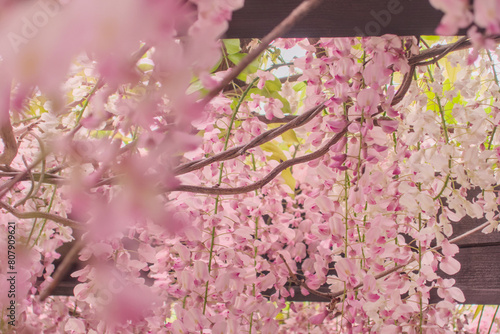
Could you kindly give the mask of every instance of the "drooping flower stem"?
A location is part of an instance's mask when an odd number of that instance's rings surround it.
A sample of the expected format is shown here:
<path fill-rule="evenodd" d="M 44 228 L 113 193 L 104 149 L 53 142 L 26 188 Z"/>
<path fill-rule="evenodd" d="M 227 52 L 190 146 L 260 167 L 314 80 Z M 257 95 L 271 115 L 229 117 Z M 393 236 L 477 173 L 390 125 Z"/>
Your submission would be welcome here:
<path fill-rule="evenodd" d="M 436 94 L 435 92 L 436 100 L 441 118 L 443 129 L 445 139 L 445 143 L 448 144 L 449 140 L 448 131 L 444 114 L 444 111 L 441 102 L 441 100 L 437 93 Z M 451 174 L 452 162 L 452 158 L 450 155 L 448 162 L 448 166 L 449 170 L 445 179 L 443 186 L 439 192 L 433 199 L 434 200 L 438 199 L 443 193 L 444 191 L 447 187 Z M 428 72 L 430 79 L 431 82 L 435 82 L 431 71 L 429 65 L 428 68 Z"/>
<path fill-rule="evenodd" d="M 89 103 L 92 96 L 94 95 L 98 88 L 102 87 L 103 83 L 102 80 L 98 80 L 98 81 L 91 90 L 83 103 L 82 107 L 79 113 L 78 114 L 75 124 L 75 126 L 78 126 L 80 123 L 82 117 Z"/>
<path fill-rule="evenodd" d="M 490 334 L 492 330 L 493 324 L 495 323 L 496 315 L 500 307 L 500 305 L 497 305 L 495 312 L 492 318 L 488 332 L 488 334 Z"/>
<path fill-rule="evenodd" d="M 255 218 L 254 243 L 257 239 L 258 241 L 258 231 L 259 227 L 258 223 L 259 221 L 259 217 Z M 252 332 L 253 324 L 253 318 L 254 312 L 251 312 L 249 324 L 249 334 L 253 333 Z M 257 265 L 257 257 L 258 251 L 257 246 L 254 245 L 254 267 L 258 266 Z M 256 166 L 254 154 L 251 155 L 252 159 L 252 168 L 255 172 L 256 170 Z M 256 292 L 256 286 L 254 282 L 252 285 L 252 294 L 255 298 Z M 258 194 L 257 190 L 255 190 L 256 195 Z"/>
<path fill-rule="evenodd" d="M 245 98 L 250 90 L 259 78 L 255 78 L 248 86 L 239 99 L 237 104 L 231 117 L 229 125 L 227 131 L 223 150 L 226 152 L 230 138 L 230 134 L 237 114 L 242 103 Z M 214 246 L 216 233 L 216 226 L 214 225 L 211 231 L 211 237 L 209 253 L 208 272 L 210 276 L 212 266 Z M 205 292 L 203 306 L 203 313 L 205 315 L 208 298 L 209 280 L 207 280 L 205 288 Z M 222 181 L 223 174 L 224 168 L 224 162 L 221 162 L 219 170 L 218 183 L 220 185 Z M 215 200 L 215 204 L 214 215 L 217 215 L 220 198 L 218 194 Z"/>
<path fill-rule="evenodd" d="M 495 65 L 493 63 L 493 59 L 489 50 L 486 50 L 490 61 L 492 64 L 492 69 L 494 76 L 495 81 L 498 87 L 500 87 L 499 79 L 498 78 Z M 488 150 L 491 150 L 492 143 L 497 129 L 497 125 L 495 125 L 491 133 L 490 138 L 488 145 Z"/>

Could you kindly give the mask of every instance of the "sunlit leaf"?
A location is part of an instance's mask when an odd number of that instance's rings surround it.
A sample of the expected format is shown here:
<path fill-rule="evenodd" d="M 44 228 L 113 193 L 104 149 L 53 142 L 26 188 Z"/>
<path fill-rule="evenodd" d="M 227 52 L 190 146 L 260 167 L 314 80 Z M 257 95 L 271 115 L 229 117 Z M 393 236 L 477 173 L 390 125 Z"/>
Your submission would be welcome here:
<path fill-rule="evenodd" d="M 270 92 L 281 91 L 282 85 L 281 81 L 280 80 L 276 78 L 275 80 L 267 80 L 264 85 L 264 89 Z"/>
<path fill-rule="evenodd" d="M 233 53 L 235 54 L 230 54 L 228 55 L 228 59 L 233 63 L 237 65 L 246 55 L 245 53 Z"/>
<path fill-rule="evenodd" d="M 241 50 L 240 41 L 239 39 L 224 39 L 223 42 L 225 47 L 228 54 L 229 55 L 235 54 L 239 52 Z"/>
<path fill-rule="evenodd" d="M 289 167 L 281 172 L 281 176 L 284 180 L 286 185 L 290 187 L 291 193 L 294 193 L 296 186 L 296 181 L 292 174 Z"/>
<path fill-rule="evenodd" d="M 146 72 L 152 70 L 154 67 L 154 65 L 146 63 L 142 63 L 138 65 L 139 70 L 143 71 L 141 72 Z"/>
<path fill-rule="evenodd" d="M 268 142 L 261 145 L 260 146 L 264 151 L 273 153 L 269 159 L 274 160 L 276 160 L 280 162 L 285 161 L 287 160 L 286 156 L 283 152 L 277 145 L 272 142 Z"/>
<path fill-rule="evenodd" d="M 478 305 L 476 308 L 476 310 L 473 317 L 473 320 L 480 314 L 483 309 L 484 305 Z"/>
<path fill-rule="evenodd" d="M 294 130 L 292 129 L 283 133 L 281 136 L 285 142 L 290 144 L 295 145 L 300 143 Z"/>
<path fill-rule="evenodd" d="M 307 86 L 305 82 L 302 81 L 298 83 L 293 86 L 293 89 L 297 92 L 302 90 L 306 88 Z"/>

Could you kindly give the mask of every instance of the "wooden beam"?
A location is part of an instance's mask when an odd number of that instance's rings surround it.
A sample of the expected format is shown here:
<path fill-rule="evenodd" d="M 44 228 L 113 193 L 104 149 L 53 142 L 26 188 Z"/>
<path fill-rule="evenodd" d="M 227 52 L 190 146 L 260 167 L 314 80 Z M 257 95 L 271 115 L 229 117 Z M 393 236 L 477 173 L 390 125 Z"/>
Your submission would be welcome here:
<path fill-rule="evenodd" d="M 500 304 L 500 298 L 500 259 L 500 232 L 485 234 L 478 232 L 458 242 L 460 250 L 455 257 L 461 264 L 461 270 L 455 275 L 447 275 L 439 270 L 438 275 L 444 278 L 452 278 L 456 280 L 456 286 L 463 290 L 467 304 Z M 452 239 L 486 222 L 485 218 L 476 219 L 466 216 L 458 222 L 452 223 L 453 229 Z M 78 284 L 77 280 L 68 275 L 54 291 L 52 295 L 72 295 L 74 286 Z M 310 301 L 327 302 L 327 300 L 312 294 L 303 295 L 298 286 L 292 286 L 295 296 L 287 299 L 291 301 Z M 467 196 L 468 201 L 475 202 L 481 192 L 480 188 L 468 189 Z M 435 303 L 441 300 L 434 289 L 431 294 L 431 303 Z M 76 262 L 70 270 L 74 271 L 83 268 L 84 263 Z M 70 247 L 69 243 L 57 250 L 64 255 Z M 129 241 L 126 245 L 128 249 L 135 249 L 138 245 L 133 241 Z M 317 291 L 324 292 L 330 292 L 326 284 Z M 275 289 L 270 289 L 262 294 L 268 296 L 274 293 Z M 148 285 L 153 283 L 152 279 L 148 278 L 146 273 L 143 273 Z M 460 189 L 460 184 L 454 184 L 453 189 Z M 446 205 L 446 199 L 442 198 L 443 204 Z M 61 260 L 55 261 L 56 267 Z"/>
<path fill-rule="evenodd" d="M 461 270 L 455 275 L 450 276 L 440 272 L 437 274 L 444 278 L 452 278 L 456 280 L 456 286 L 460 288 L 464 293 L 467 304 L 500 304 L 500 298 L 500 261 L 500 233 L 496 232 L 487 235 L 479 234 L 475 240 L 481 242 L 481 238 L 485 238 L 488 244 L 476 244 L 475 246 L 465 245 L 460 246 L 460 251 L 455 257 L 461 264 Z M 78 284 L 77 280 L 68 276 L 54 291 L 52 295 L 73 295 L 73 287 Z M 307 295 L 303 295 L 298 286 L 294 286 L 295 296 L 287 300 L 299 302 L 308 301 L 327 302 L 327 300 L 312 294 Z M 431 303 L 436 303 L 441 300 L 433 289 L 431 296 Z M 317 290 L 323 292 L 329 292 L 329 287 L 326 285 Z M 271 289 L 263 293 L 265 295 L 270 295 L 274 293 L 275 289 Z M 152 284 L 152 279 L 145 277 L 149 284 Z M 75 265 L 76 270 L 79 265 Z"/>
<path fill-rule="evenodd" d="M 500 237 L 498 232 L 496 234 L 499 245 L 480 247 L 461 247 L 459 252 L 455 257 L 461 264 L 461 270 L 455 275 L 447 275 L 440 271 L 437 273 L 440 277 L 447 278 L 452 278 L 456 280 L 455 286 L 461 289 L 465 297 L 465 304 L 487 304 L 498 305 L 500 302 L 500 265 Z M 330 302 L 319 296 L 311 294 L 306 295 L 302 295 L 300 287 L 296 286 L 291 286 L 294 291 L 294 296 L 287 298 L 288 301 L 303 302 Z M 432 289 L 430 295 L 430 303 L 435 304 L 442 300 L 437 293 L 437 289 Z M 328 285 L 326 284 L 317 289 L 318 292 L 326 293 L 330 292 Z M 275 293 L 276 289 L 270 289 L 262 294 L 269 296 Z"/>
<path fill-rule="evenodd" d="M 498 244 L 489 246 L 469 247 L 460 247 L 460 251 L 455 257 L 461 264 L 461 269 L 457 274 L 452 276 L 439 273 L 437 274 L 445 278 L 452 278 L 456 280 L 455 286 L 459 287 L 463 292 L 465 296 L 467 304 L 500 304 L 500 237 L 498 232 L 490 234 L 496 236 Z"/>
<path fill-rule="evenodd" d="M 294 27 L 285 37 L 334 37 L 377 36 L 385 34 L 393 34 L 402 36 L 419 35 L 434 35 L 443 13 L 432 7 L 428 1 L 402 0 L 325 0 L 322 4 Z M 233 17 L 225 38 L 261 38 L 269 32 L 303 0 L 246 0 L 243 8 L 233 13 Z"/>

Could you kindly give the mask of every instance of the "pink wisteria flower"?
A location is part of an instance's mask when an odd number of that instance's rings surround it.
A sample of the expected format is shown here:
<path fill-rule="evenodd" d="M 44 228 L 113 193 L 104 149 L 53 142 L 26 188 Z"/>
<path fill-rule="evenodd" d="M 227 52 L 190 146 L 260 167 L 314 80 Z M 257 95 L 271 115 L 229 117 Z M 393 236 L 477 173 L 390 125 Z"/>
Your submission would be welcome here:
<path fill-rule="evenodd" d="M 345 258 L 337 261 L 335 265 L 335 269 L 337 273 L 339 279 L 343 281 L 350 286 L 354 287 L 360 282 L 360 278 L 358 277 L 359 271 L 356 261 L 351 259 Z"/>
<path fill-rule="evenodd" d="M 257 86 L 260 90 L 261 89 L 264 87 L 266 81 L 270 80 L 274 80 L 276 79 L 274 75 L 271 73 L 266 71 L 258 70 L 256 74 L 259 79 Z"/>
<path fill-rule="evenodd" d="M 357 103 L 360 108 L 362 113 L 366 113 L 366 115 L 370 115 L 377 112 L 377 108 L 380 102 L 380 97 L 378 93 L 372 88 L 368 88 L 360 91 L 357 96 Z"/>

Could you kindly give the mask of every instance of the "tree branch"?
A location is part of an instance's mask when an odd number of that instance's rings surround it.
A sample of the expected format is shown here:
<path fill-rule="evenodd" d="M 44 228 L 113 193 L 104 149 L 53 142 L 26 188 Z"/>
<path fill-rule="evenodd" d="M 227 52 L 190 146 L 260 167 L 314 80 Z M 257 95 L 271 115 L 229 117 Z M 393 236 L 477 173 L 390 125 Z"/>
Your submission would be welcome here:
<path fill-rule="evenodd" d="M 278 78 L 278 79 L 282 84 L 286 82 L 295 82 L 304 74 L 295 74 L 285 77 Z M 248 85 L 244 85 L 237 88 L 238 89 L 233 89 L 225 91 L 226 96 L 227 95 L 236 94 L 236 90 L 241 91 L 243 91 L 248 88 Z M 276 66 L 272 66 L 265 71 L 269 71 L 274 68 L 278 68 Z M 291 64 L 279 64 L 277 65 L 289 66 L 293 64 Z"/>
<path fill-rule="evenodd" d="M 0 163 L 9 166 L 16 156 L 18 151 L 18 147 L 16 139 L 14 135 L 13 129 L 10 118 L 10 111 L 11 89 L 11 85 L 10 83 L 4 87 L 2 92 L 0 92 L 2 101 L 0 107 L 0 117 L 2 118 L 0 128 L 0 137 L 4 144 L 4 152 L 0 156 Z"/>
<path fill-rule="evenodd" d="M 17 179 L 17 182 L 31 180 L 29 174 L 33 177 L 33 180 L 38 182 L 43 181 L 43 183 L 59 185 L 64 184 L 68 182 L 68 180 L 56 174 L 49 174 L 47 173 L 43 174 L 43 180 L 42 177 L 42 173 L 31 173 L 27 173 L 21 177 Z M 24 172 L 18 171 L 13 171 L 11 172 L 0 172 L 0 178 L 5 177 L 9 177 L 13 178 L 23 173 Z"/>
<path fill-rule="evenodd" d="M 21 212 L 9 205 L 1 201 L 0 202 L 0 208 L 2 208 L 9 212 L 19 219 L 31 219 L 35 218 L 46 219 L 59 223 L 63 225 L 68 226 L 74 229 L 82 229 L 83 227 L 81 224 L 73 220 L 59 216 L 54 214 L 43 212 L 33 211 L 35 212 Z"/>
<path fill-rule="evenodd" d="M 465 37 L 456 42 L 444 45 L 438 45 L 426 50 L 417 55 L 413 56 L 409 59 L 409 65 L 426 65 L 426 63 L 422 63 L 432 57 L 431 63 L 435 62 L 451 52 L 466 49 L 473 47 L 472 42 L 467 38 Z M 491 36 L 491 39 L 495 41 L 496 43 L 500 43 L 500 36 Z"/>
<path fill-rule="evenodd" d="M 252 111 L 252 116 L 256 118 L 261 122 L 265 124 L 279 124 L 288 123 L 300 116 L 294 115 L 286 115 L 282 118 L 278 118 L 274 117 L 274 118 L 270 120 L 268 119 L 263 115 L 253 112 Z"/>
<path fill-rule="evenodd" d="M 181 185 L 173 189 L 166 189 L 163 191 L 182 191 L 196 193 L 220 195 L 232 195 L 244 193 L 256 190 L 261 188 L 273 179 L 281 172 L 287 168 L 319 158 L 328 152 L 329 148 L 340 140 L 347 132 L 347 127 L 351 123 L 350 121 L 344 129 L 333 137 L 322 147 L 318 150 L 312 153 L 296 158 L 285 161 L 281 163 L 262 179 L 250 185 L 241 187 L 231 188 L 209 187 L 204 187 L 185 185 Z"/>
<path fill-rule="evenodd" d="M 415 71 L 415 69 L 416 65 L 411 65 L 410 67 L 410 71 L 404 75 L 403 81 L 399 89 L 391 102 L 391 106 L 393 106 L 401 102 L 408 91 L 411 85 Z"/>
<path fill-rule="evenodd" d="M 40 301 L 44 301 L 50 295 L 63 279 L 77 258 L 79 253 L 84 247 L 84 243 L 79 239 L 71 248 L 64 258 L 63 260 L 57 268 L 53 276 L 53 280 L 52 281 L 47 288 L 40 293 L 39 298 Z"/>
<path fill-rule="evenodd" d="M 302 287 L 312 294 L 316 295 L 329 300 L 331 299 L 331 296 L 327 293 L 323 293 L 310 288 L 305 282 L 304 280 L 300 280 L 295 273 L 294 274 L 282 254 L 278 254 L 284 263 L 287 268 L 289 273 L 290 281 Z"/>
<path fill-rule="evenodd" d="M 235 158 L 244 153 L 249 149 L 258 146 L 275 138 L 288 130 L 304 125 L 319 113 L 324 108 L 324 101 L 322 104 L 311 109 L 302 115 L 298 116 L 289 115 L 284 118 L 277 121 L 269 121 L 268 124 L 280 122 L 286 119 L 287 124 L 275 129 L 269 130 L 257 137 L 249 143 L 245 145 L 241 145 L 220 153 L 208 158 L 183 164 L 174 169 L 174 174 L 179 175 L 187 173 L 201 168 L 217 161 L 223 161 Z M 391 103 L 392 106 L 400 102 L 404 97 L 410 87 L 413 75 L 415 70 L 415 66 L 411 66 L 410 70 L 404 77 L 402 84 Z M 383 111 L 379 106 L 379 114 Z M 262 118 L 266 120 L 265 117 L 257 117 L 260 119 Z M 347 127 L 343 130 L 346 131 Z"/>
<path fill-rule="evenodd" d="M 25 171 L 21 172 L 20 172 L 12 179 L 6 182 L 0 186 L 0 199 L 4 197 L 10 189 L 16 185 L 20 180 L 28 176 L 32 169 L 41 162 L 45 159 L 45 155 L 42 155 L 33 162 Z"/>
<path fill-rule="evenodd" d="M 205 159 L 189 162 L 181 165 L 174 169 L 174 175 L 181 175 L 201 168 L 217 161 L 223 161 L 235 158 L 239 156 L 248 150 L 271 140 L 289 130 L 302 126 L 308 122 L 324 109 L 324 102 L 319 105 L 312 108 L 303 114 L 293 119 L 285 125 L 265 132 L 255 138 L 247 144 L 238 146 Z"/>

